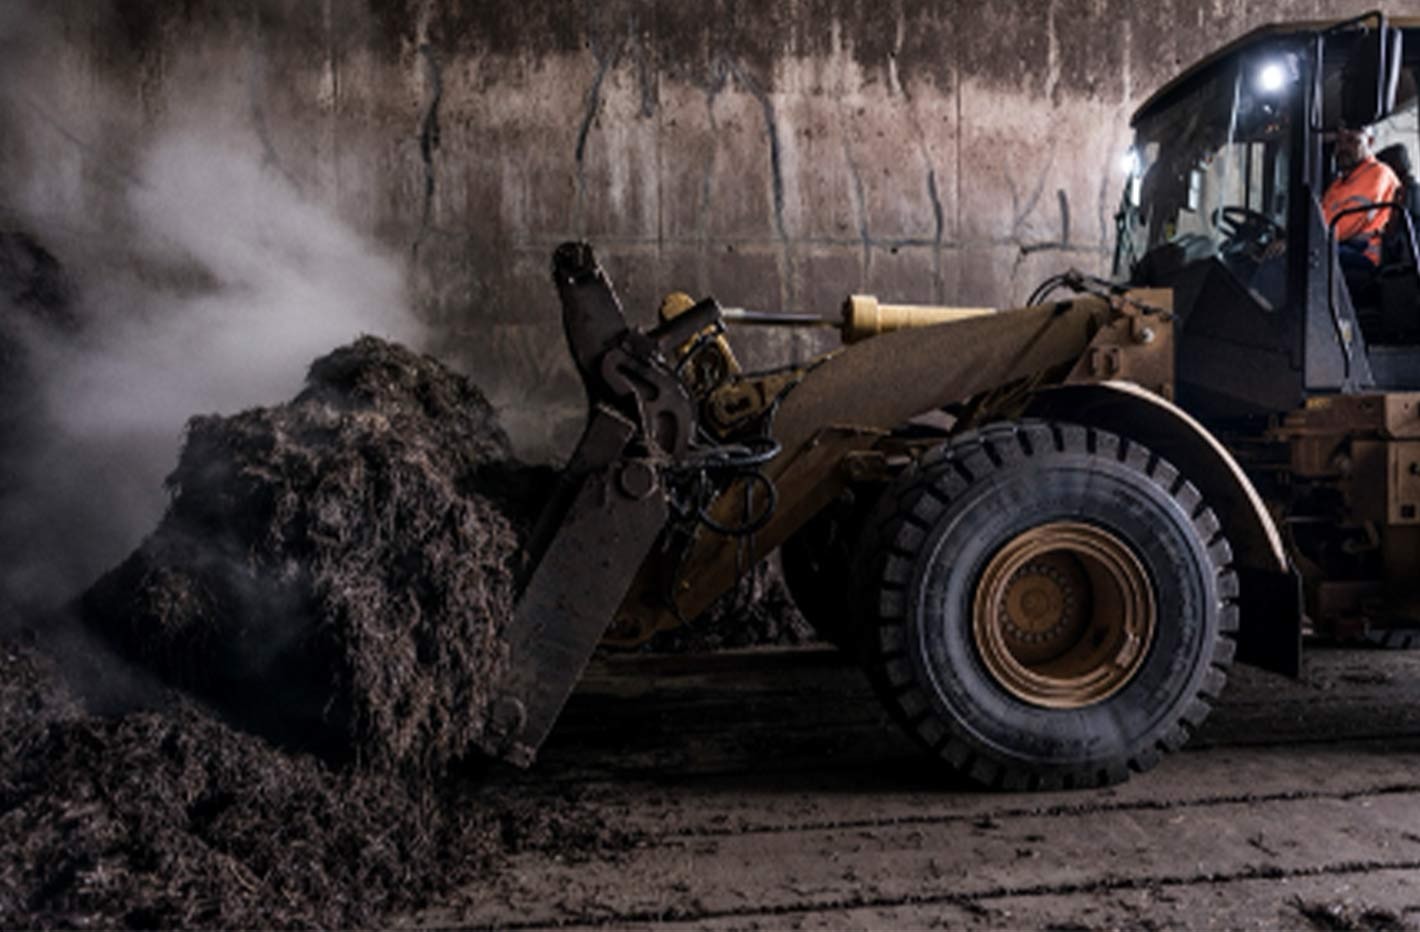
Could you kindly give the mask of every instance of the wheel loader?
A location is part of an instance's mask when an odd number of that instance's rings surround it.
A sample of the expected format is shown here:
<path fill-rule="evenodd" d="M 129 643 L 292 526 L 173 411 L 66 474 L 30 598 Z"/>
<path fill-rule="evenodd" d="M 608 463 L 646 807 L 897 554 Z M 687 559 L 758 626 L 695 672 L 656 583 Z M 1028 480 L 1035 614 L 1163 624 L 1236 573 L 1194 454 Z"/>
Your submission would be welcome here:
<path fill-rule="evenodd" d="M 1009 310 L 893 305 L 860 294 L 843 305 L 840 350 L 770 372 L 744 373 L 724 336 L 727 324 L 825 325 L 813 315 L 736 310 L 671 294 L 652 329 L 630 328 L 608 277 L 585 242 L 563 244 L 552 259 L 568 347 L 589 399 L 587 427 L 523 552 L 507 675 L 495 691 L 485 751 L 529 765 L 598 643 L 630 645 L 692 620 L 777 547 L 794 597 L 819 633 L 859 659 L 893 718 L 949 768 L 989 786 L 1011 789 L 1073 788 L 1118 782 L 1187 742 L 1219 695 L 1234 659 L 1287 675 L 1299 672 L 1303 632 L 1403 643 L 1420 619 L 1420 259 L 1413 228 L 1397 203 L 1394 241 L 1370 283 L 1347 281 L 1338 269 L 1335 227 L 1320 210 L 1337 128 L 1366 126 L 1413 147 L 1420 141 L 1416 99 L 1420 20 L 1392 22 L 1379 13 L 1340 23 L 1265 27 L 1218 51 L 1158 91 L 1138 110 L 1111 281 L 1070 271 L 1047 281 L 1026 306 Z"/>

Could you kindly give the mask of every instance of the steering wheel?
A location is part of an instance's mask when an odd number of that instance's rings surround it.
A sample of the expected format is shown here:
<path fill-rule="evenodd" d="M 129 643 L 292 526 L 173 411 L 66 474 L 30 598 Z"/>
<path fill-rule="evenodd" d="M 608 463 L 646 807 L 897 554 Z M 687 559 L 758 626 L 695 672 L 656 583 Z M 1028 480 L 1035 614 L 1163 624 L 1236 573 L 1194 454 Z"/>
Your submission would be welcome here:
<path fill-rule="evenodd" d="M 1216 209 L 1212 216 L 1212 223 L 1224 234 L 1225 240 L 1219 250 L 1226 255 L 1238 255 L 1259 252 L 1272 243 L 1285 238 L 1286 229 L 1268 216 L 1250 208 L 1238 205 L 1227 205 Z"/>

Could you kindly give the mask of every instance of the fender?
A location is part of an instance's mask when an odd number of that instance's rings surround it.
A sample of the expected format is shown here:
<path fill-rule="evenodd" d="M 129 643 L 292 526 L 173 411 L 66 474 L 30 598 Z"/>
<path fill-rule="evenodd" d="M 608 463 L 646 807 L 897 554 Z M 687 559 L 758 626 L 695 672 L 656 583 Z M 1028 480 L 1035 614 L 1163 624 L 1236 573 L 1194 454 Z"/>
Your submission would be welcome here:
<path fill-rule="evenodd" d="M 1234 565 L 1239 577 L 1239 607 L 1238 660 L 1294 678 L 1300 673 L 1302 618 L 1301 578 L 1292 565 L 1276 525 L 1259 494 L 1233 456 L 1210 431 L 1182 409 L 1158 395 L 1129 382 L 1109 381 L 1059 386 L 1039 391 L 1028 406 L 1028 415 L 1068 421 L 1113 432 L 1145 445 L 1169 461 L 1195 485 L 1215 512 L 1233 549 Z"/>

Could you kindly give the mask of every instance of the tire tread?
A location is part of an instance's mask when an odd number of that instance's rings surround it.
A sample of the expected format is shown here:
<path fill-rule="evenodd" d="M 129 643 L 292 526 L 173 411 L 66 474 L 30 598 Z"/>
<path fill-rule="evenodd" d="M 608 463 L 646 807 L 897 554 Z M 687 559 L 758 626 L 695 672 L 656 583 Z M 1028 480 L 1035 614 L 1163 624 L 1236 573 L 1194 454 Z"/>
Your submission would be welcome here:
<path fill-rule="evenodd" d="M 1194 486 L 1169 462 L 1142 445 L 1113 433 L 1062 421 L 1001 422 L 961 433 L 929 453 L 902 474 L 867 516 L 854 564 L 854 576 L 867 593 L 862 658 L 868 676 L 893 719 L 947 767 L 987 786 L 1012 788 L 1071 788 L 1115 784 L 1152 767 L 1165 755 L 1182 747 L 1207 717 L 1226 683 L 1236 649 L 1238 577 L 1232 566 L 1232 552 L 1217 517 Z M 915 559 L 930 536 L 931 524 L 971 486 L 1012 465 L 1053 454 L 1076 454 L 1113 460 L 1151 480 L 1171 498 L 1197 531 L 1216 582 L 1218 632 L 1200 662 L 1201 673 L 1196 693 L 1146 746 L 1092 768 L 1032 769 L 980 745 L 959 726 L 929 713 L 933 707 L 925 686 L 916 680 L 907 652 L 908 594 Z"/>

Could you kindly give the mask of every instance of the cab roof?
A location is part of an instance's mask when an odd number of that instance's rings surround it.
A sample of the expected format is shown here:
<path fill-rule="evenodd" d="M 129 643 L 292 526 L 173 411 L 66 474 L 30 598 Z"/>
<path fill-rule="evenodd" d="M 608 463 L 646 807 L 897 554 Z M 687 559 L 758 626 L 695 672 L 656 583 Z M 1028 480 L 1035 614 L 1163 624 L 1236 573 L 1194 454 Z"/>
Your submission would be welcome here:
<path fill-rule="evenodd" d="M 1131 120 L 1131 127 L 1158 109 L 1182 88 L 1209 71 L 1217 64 L 1242 51 L 1261 46 L 1278 39 L 1300 37 L 1317 34 L 1352 19 L 1310 20 L 1268 24 L 1254 29 L 1212 52 L 1160 87 L 1135 110 Z M 1390 26 L 1406 30 L 1420 29 L 1420 16 L 1386 18 Z"/>

